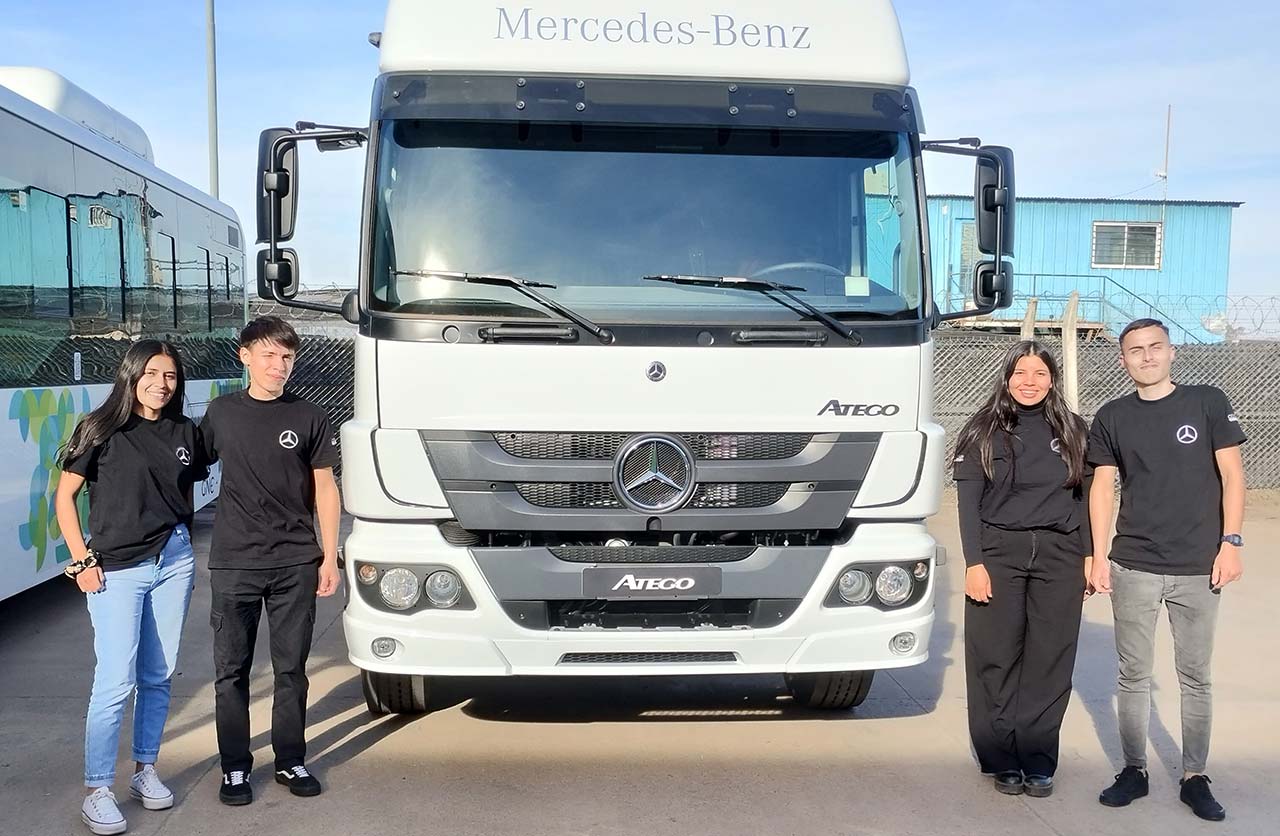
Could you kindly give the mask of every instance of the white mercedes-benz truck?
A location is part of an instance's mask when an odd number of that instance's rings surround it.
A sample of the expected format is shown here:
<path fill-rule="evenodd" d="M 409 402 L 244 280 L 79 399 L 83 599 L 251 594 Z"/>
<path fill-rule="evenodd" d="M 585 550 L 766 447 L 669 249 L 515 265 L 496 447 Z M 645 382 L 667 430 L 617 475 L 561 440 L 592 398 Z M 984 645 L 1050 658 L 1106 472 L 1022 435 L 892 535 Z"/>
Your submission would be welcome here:
<path fill-rule="evenodd" d="M 845 709 L 865 699 L 876 671 L 920 664 L 928 655 L 939 550 L 924 523 L 940 506 L 945 435 L 932 416 L 933 330 L 944 319 L 981 315 L 1008 304 L 1013 214 L 1012 153 L 970 138 L 926 144 L 899 24 L 890 0 L 635 0 L 539 0 L 538 4 L 391 0 L 383 30 L 369 37 L 381 54 L 368 127 L 346 128 L 307 123 L 262 132 L 259 169 L 258 292 L 267 299 L 339 313 L 356 326 L 354 418 L 341 427 L 343 501 L 354 523 L 343 552 L 350 593 L 344 617 L 345 638 L 372 712 L 425 712 L 433 682 L 445 677 L 781 674 L 799 704 Z M 362 147 L 367 155 L 357 288 L 334 308 L 297 299 L 300 260 L 292 249 L 298 194 L 298 146 L 313 142 L 323 151 Z M 984 256 L 974 269 L 972 304 L 946 313 L 932 305 L 922 157 L 927 149 L 975 160 L 975 244 Z"/>

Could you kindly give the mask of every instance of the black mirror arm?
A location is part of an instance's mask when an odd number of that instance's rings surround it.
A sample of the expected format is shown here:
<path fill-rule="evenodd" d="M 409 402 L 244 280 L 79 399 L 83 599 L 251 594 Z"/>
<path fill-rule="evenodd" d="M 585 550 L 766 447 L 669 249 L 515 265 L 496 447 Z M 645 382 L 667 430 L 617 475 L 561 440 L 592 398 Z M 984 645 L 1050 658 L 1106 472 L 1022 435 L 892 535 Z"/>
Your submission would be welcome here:
<path fill-rule="evenodd" d="M 324 313 L 337 314 L 341 315 L 344 312 L 341 306 L 287 299 L 281 296 L 279 286 L 273 283 L 271 286 L 272 294 L 276 302 L 289 307 L 310 310 Z"/>

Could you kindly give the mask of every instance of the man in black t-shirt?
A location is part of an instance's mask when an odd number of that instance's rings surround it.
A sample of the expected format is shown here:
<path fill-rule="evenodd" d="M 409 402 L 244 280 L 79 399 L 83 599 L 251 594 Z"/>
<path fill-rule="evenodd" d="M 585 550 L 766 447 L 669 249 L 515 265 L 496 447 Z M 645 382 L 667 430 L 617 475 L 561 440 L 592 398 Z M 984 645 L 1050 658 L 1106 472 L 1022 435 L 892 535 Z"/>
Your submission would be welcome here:
<path fill-rule="evenodd" d="M 251 379 L 249 389 L 219 397 L 210 404 L 200 427 L 208 461 L 222 461 L 222 478 L 210 554 L 215 663 L 216 725 L 223 777 L 219 798 L 228 805 L 244 805 L 254 800 L 248 777 L 252 768 L 249 720 L 249 679 L 261 610 L 266 606 L 275 686 L 271 728 L 277 781 L 299 796 L 315 796 L 322 787 L 305 767 L 305 715 L 308 684 L 305 668 L 311 645 L 317 598 L 335 594 L 341 581 L 336 558 L 341 503 L 332 468 L 338 463 L 336 441 L 324 410 L 284 390 L 300 343 L 295 330 L 276 316 L 252 321 L 241 333 L 239 353 Z M 319 542 L 313 521 L 319 517 Z"/>
<path fill-rule="evenodd" d="M 1221 588 L 1242 577 L 1241 551 L 1245 490 L 1240 445 L 1247 440 L 1225 394 L 1215 387 L 1175 384 L 1169 376 L 1175 353 L 1164 324 L 1146 318 L 1127 325 L 1120 337 L 1121 359 L 1138 391 L 1105 404 L 1096 415 L 1090 436 L 1089 461 L 1096 469 L 1089 500 L 1094 543 L 1104 545 L 1110 532 L 1117 472 L 1122 484 L 1121 505 L 1109 557 L 1105 548 L 1097 548 L 1091 581 L 1096 590 L 1112 596 L 1119 669 L 1117 709 L 1125 766 L 1113 785 L 1100 794 L 1101 804 L 1120 808 L 1147 794 L 1146 755 L 1155 626 L 1162 603 L 1168 610 L 1182 698 L 1183 775 L 1180 796 L 1196 815 L 1207 820 L 1223 820 L 1226 812 L 1214 798 L 1205 774 L 1212 715 L 1210 667 Z"/>

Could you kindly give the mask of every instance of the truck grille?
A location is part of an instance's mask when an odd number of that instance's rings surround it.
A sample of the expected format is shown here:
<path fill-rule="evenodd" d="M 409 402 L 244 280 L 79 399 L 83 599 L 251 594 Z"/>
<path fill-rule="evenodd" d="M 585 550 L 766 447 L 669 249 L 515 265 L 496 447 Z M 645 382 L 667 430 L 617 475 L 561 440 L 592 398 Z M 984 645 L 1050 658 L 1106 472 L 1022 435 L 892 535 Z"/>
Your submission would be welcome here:
<path fill-rule="evenodd" d="M 520 496 L 532 505 L 544 508 L 571 509 L 618 509 L 624 507 L 608 483 L 517 483 L 516 488 Z M 789 483 L 710 483 L 698 486 L 686 507 L 706 509 L 763 508 L 778 502 L 790 487 Z"/>
<path fill-rule="evenodd" d="M 741 561 L 751 556 L 756 551 L 756 546 L 588 546 L 584 547 L 554 547 L 550 549 L 551 553 L 560 560 L 578 563 L 672 564 L 683 563 L 723 563 Z"/>
<path fill-rule="evenodd" d="M 631 434 L 617 433 L 506 432 L 495 434 L 495 440 L 504 451 L 518 458 L 572 460 L 600 460 L 613 458 Z M 779 433 L 688 433 L 678 435 L 693 451 L 695 458 L 702 460 L 777 460 L 797 456 L 812 440 L 812 434 Z"/>
<path fill-rule="evenodd" d="M 558 662 L 562 665 L 597 664 L 691 664 L 714 663 L 733 663 L 738 660 L 734 652 L 649 652 L 587 653 L 567 653 L 562 655 Z"/>

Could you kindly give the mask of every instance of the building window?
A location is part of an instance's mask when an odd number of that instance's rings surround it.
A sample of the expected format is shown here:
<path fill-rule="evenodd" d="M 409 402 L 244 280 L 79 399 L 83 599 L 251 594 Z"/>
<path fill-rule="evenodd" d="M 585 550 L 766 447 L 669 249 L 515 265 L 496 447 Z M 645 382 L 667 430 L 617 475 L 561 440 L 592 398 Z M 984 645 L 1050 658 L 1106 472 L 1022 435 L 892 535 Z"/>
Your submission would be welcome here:
<path fill-rule="evenodd" d="M 1163 237 L 1163 224 L 1157 223 L 1093 222 L 1092 268 L 1150 269 L 1160 269 L 1161 264 Z"/>

